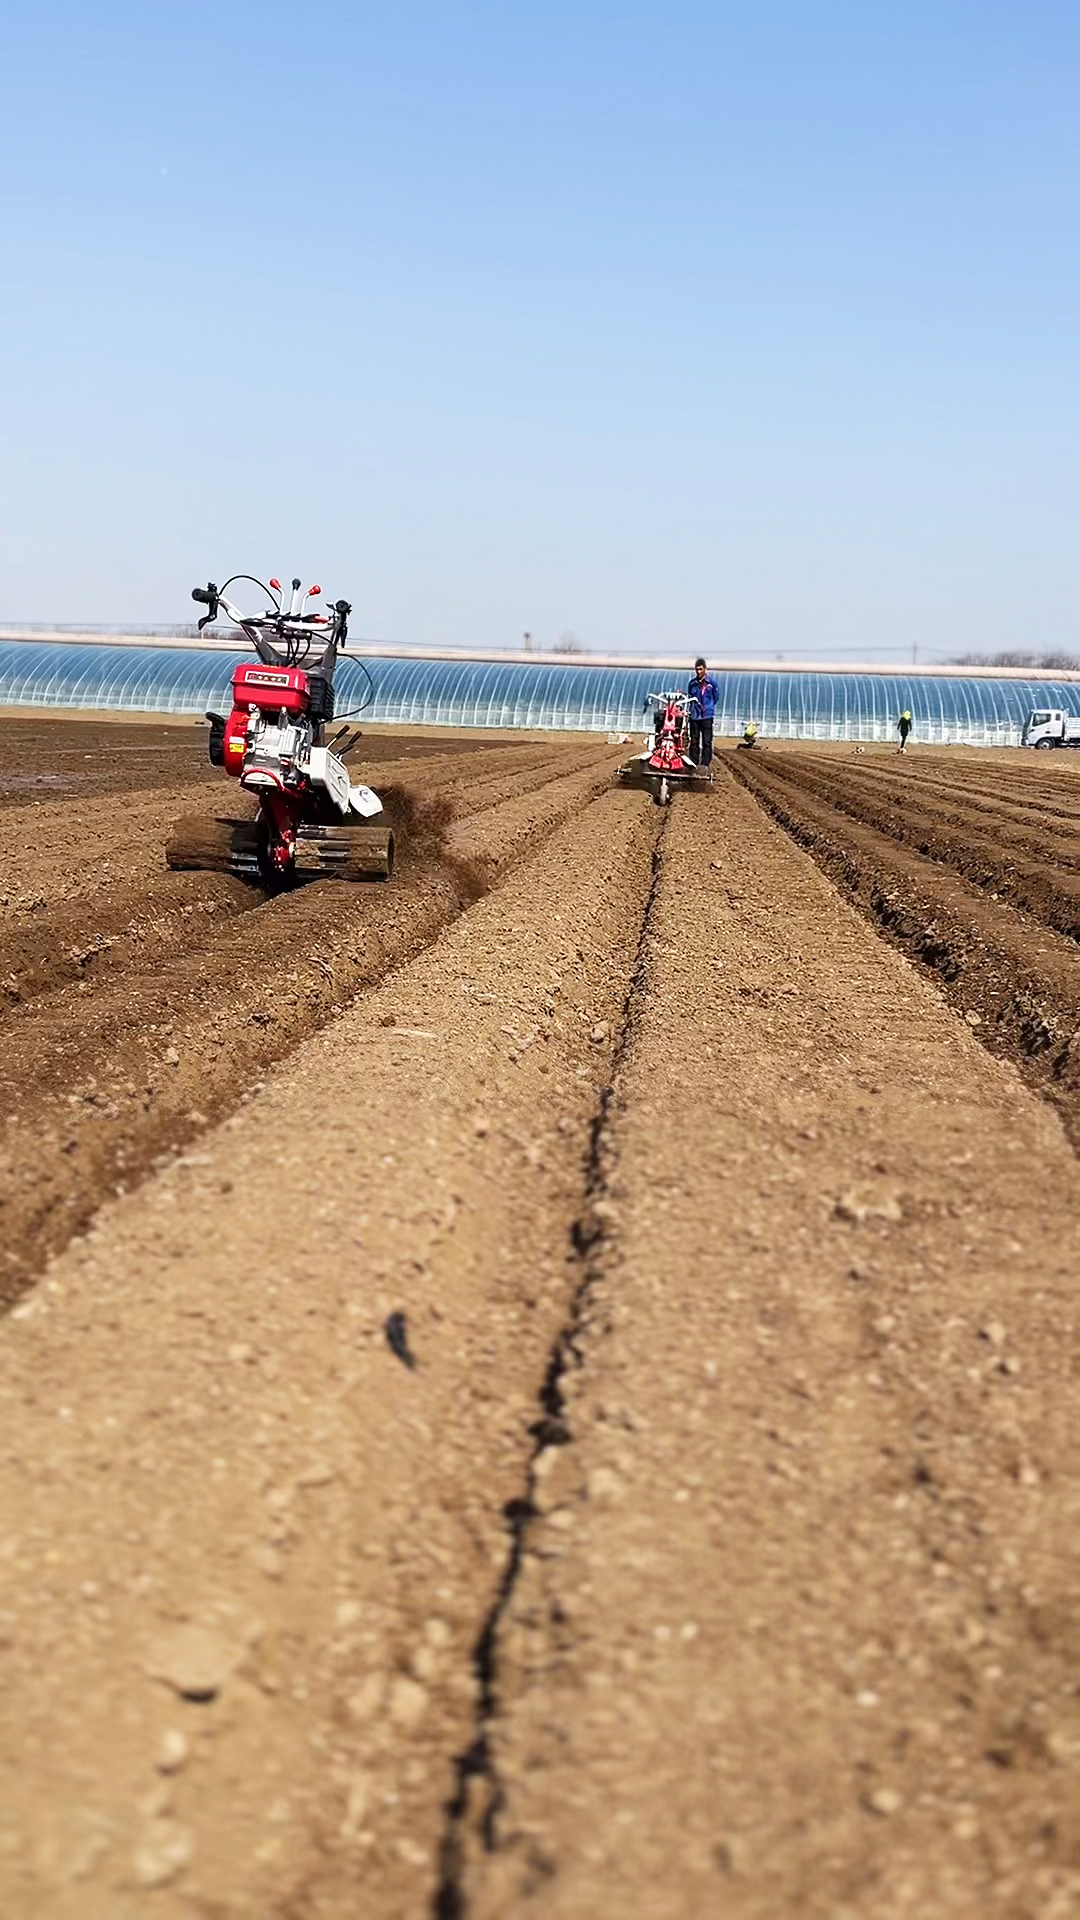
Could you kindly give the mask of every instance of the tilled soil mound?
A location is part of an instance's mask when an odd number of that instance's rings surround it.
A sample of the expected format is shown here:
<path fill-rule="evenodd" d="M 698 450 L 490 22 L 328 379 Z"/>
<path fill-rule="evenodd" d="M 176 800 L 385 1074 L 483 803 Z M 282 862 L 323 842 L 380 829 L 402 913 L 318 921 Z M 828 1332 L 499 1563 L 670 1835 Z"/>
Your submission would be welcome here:
<path fill-rule="evenodd" d="M 463 774 L 461 757 L 430 757 L 412 785 L 404 785 L 400 763 L 387 761 L 386 800 L 402 852 L 390 886 L 350 887 L 325 880 L 274 898 L 230 876 L 167 873 L 161 860 L 167 820 L 190 805 L 190 791 L 134 795 L 122 825 L 114 800 L 93 802 L 74 823 L 68 809 L 38 807 L 13 818 L 3 867 L 8 906 L 0 914 L 0 1099 L 5 1115 L 0 1142 L 0 1177 L 5 1193 L 0 1298 L 17 1298 L 48 1256 L 90 1219 L 103 1194 L 125 1188 L 164 1150 L 180 1144 L 237 1103 L 264 1069 L 341 1008 L 353 993 L 423 946 L 519 855 L 610 779 L 607 750 L 541 747 L 476 751 Z M 71 835 L 81 821 L 81 865 Z M 98 862 L 87 875 L 88 850 L 97 848 Z M 51 865 L 45 850 L 62 840 Z"/>
<path fill-rule="evenodd" d="M 984 785 L 968 760 L 942 771 L 937 761 L 854 770 L 832 756 L 789 755 L 753 760 L 742 754 L 731 763 L 746 785 L 884 934 L 938 982 L 988 1047 L 1014 1061 L 1032 1085 L 1056 1104 L 1074 1142 L 1080 1141 L 1080 917 L 1080 874 L 1070 870 L 1080 859 L 1080 768 L 1048 766 L 1042 754 L 987 772 Z"/>

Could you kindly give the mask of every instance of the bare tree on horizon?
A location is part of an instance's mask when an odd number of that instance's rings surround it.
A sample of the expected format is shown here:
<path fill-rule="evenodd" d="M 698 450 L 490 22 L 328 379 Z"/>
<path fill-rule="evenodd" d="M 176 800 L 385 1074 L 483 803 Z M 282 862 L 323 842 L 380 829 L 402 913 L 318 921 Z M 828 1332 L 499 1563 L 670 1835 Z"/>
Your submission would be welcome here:
<path fill-rule="evenodd" d="M 994 654 L 975 652 L 969 652 L 949 657 L 943 664 L 955 666 L 1022 668 L 1071 671 L 1080 667 L 1080 656 L 1064 651 L 1031 652 L 1018 650 L 1004 650 Z"/>

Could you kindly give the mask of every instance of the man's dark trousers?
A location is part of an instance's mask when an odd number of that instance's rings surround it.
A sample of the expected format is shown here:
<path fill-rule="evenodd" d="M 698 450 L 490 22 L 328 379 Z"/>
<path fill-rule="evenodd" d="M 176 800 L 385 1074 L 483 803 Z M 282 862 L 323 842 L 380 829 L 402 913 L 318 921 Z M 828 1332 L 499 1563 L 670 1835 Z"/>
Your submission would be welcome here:
<path fill-rule="evenodd" d="M 713 741 L 714 719 L 698 716 L 690 718 L 690 756 L 700 768 L 710 766 L 713 753 Z"/>

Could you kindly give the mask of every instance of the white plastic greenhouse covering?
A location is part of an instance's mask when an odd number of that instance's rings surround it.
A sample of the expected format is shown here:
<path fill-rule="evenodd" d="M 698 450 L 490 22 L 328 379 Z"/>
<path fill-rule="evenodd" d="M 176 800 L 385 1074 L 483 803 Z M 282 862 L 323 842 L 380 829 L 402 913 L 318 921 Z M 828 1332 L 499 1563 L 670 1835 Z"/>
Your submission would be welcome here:
<path fill-rule="evenodd" d="M 867 741 L 894 739 L 897 715 L 905 708 L 913 712 L 915 740 L 937 743 L 1016 746 L 1024 719 L 1034 707 L 1080 709 L 1080 688 L 1063 683 L 956 676 L 799 671 L 713 670 L 720 689 L 717 735 L 737 734 L 753 718 L 764 737 Z M 557 730 L 636 731 L 662 675 L 652 667 L 378 657 L 365 661 L 376 691 L 372 705 L 363 670 L 347 658 L 339 664 L 336 687 L 339 718 L 361 708 L 372 722 Z M 228 709 L 232 667 L 252 655 L 104 644 L 0 641 L 0 705 L 192 713 Z"/>

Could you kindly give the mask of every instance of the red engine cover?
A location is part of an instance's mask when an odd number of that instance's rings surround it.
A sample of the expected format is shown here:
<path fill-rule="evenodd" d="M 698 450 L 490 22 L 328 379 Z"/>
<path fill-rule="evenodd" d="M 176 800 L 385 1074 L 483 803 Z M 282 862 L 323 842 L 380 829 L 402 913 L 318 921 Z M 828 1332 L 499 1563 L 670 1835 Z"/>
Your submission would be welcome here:
<path fill-rule="evenodd" d="M 234 707 L 247 710 L 253 707 L 262 707 L 294 713 L 307 713 L 310 702 L 308 676 L 302 669 L 243 664 L 234 669 L 232 686 Z"/>
<path fill-rule="evenodd" d="M 226 723 L 223 746 L 224 750 L 224 764 L 226 772 L 234 777 L 240 778 L 243 768 L 243 760 L 249 717 L 248 711 L 235 705 Z"/>

